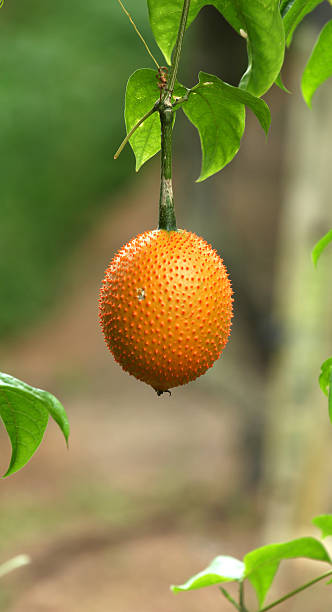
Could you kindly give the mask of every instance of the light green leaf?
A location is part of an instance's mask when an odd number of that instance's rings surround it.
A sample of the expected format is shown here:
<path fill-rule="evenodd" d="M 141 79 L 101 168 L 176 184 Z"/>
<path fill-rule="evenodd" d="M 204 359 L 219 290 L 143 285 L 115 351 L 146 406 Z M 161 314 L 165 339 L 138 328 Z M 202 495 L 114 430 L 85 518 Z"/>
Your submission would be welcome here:
<path fill-rule="evenodd" d="M 192 577 L 185 583 L 181 585 L 172 585 L 170 589 L 174 592 L 194 590 L 224 582 L 238 581 L 242 579 L 244 571 L 244 564 L 239 560 L 233 557 L 227 556 L 217 556 L 207 568 Z"/>
<path fill-rule="evenodd" d="M 242 102 L 236 101 L 230 91 L 229 86 L 212 75 L 201 72 L 199 76 L 200 82 L 192 91 L 187 102 L 182 107 L 184 112 L 199 131 L 202 151 L 202 168 L 198 181 L 202 181 L 220 170 L 232 160 L 239 148 L 245 125 L 245 108 Z"/>
<path fill-rule="evenodd" d="M 301 85 L 303 96 L 308 106 L 311 107 L 312 98 L 318 87 L 332 75 L 332 19 L 324 26 L 319 35 L 310 57 L 303 73 Z"/>
<path fill-rule="evenodd" d="M 332 369 L 332 357 L 323 362 L 321 366 L 321 372 L 319 378 L 319 383 L 322 390 L 325 395 L 328 395 L 329 391 L 330 383 L 330 376 Z"/>
<path fill-rule="evenodd" d="M 23 554 L 15 557 L 4 563 L 0 565 L 0 578 L 1 578 L 11 572 L 21 567 L 30 563 L 30 557 L 27 555 L 23 555 Z"/>
<path fill-rule="evenodd" d="M 69 434 L 69 423 L 64 409 L 60 402 L 50 393 L 30 386 L 23 382 L 7 374 L 0 372 L 0 415 L 11 441 L 12 451 L 11 461 L 5 476 L 12 474 L 22 468 L 30 459 L 41 443 L 48 421 L 50 413 L 62 431 L 67 443 Z"/>
<path fill-rule="evenodd" d="M 261 96 L 270 88 L 278 75 L 283 62 L 284 52 L 284 29 L 279 9 L 279 0 L 257 0 L 253 3 L 246 0 L 237 0 L 233 2 L 229 0 L 192 0 L 188 17 L 187 27 L 191 24 L 203 7 L 207 5 L 213 5 L 239 34 L 247 37 L 248 57 L 248 68 L 241 81 L 241 86 L 256 96 Z M 171 54 L 175 43 L 183 5 L 182 0 L 148 0 L 150 22 L 154 36 L 168 63 L 171 64 Z"/>
<path fill-rule="evenodd" d="M 154 105 L 158 97 L 158 91 L 156 75 L 156 71 L 149 69 L 139 69 L 132 74 L 127 82 L 125 101 L 125 119 L 127 134 L 138 122 Z M 161 144 L 161 135 L 160 122 L 158 113 L 155 113 L 147 118 L 131 137 L 129 141 L 135 155 L 136 161 L 136 171 L 138 171 L 143 164 L 160 150 Z"/>
<path fill-rule="evenodd" d="M 328 245 L 328 244 L 332 242 L 332 229 L 328 232 L 317 242 L 312 251 L 312 259 L 315 266 L 317 266 L 318 261 L 321 255 L 324 250 Z"/>
<path fill-rule="evenodd" d="M 328 397 L 328 407 L 330 420 L 332 423 L 332 357 L 323 362 L 321 366 L 321 372 L 319 378 L 319 382 L 321 389 Z"/>
<path fill-rule="evenodd" d="M 280 11 L 283 18 L 286 40 L 288 47 L 291 43 L 292 39 L 295 30 L 307 14 L 313 11 L 324 0 L 283 0 L 280 7 Z"/>
<path fill-rule="evenodd" d="M 322 534 L 322 538 L 329 537 L 327 536 L 332 536 L 332 516 L 331 514 L 328 514 L 324 515 L 320 515 L 316 517 L 312 520 L 312 523 L 320 529 L 321 529 Z"/>
<path fill-rule="evenodd" d="M 267 594 L 281 561 L 285 559 L 303 557 L 327 562 L 331 564 L 331 560 L 325 548 L 317 539 L 310 537 L 304 537 L 287 542 L 278 544 L 272 544 L 253 550 L 244 557 L 245 569 L 245 578 L 249 579 L 255 590 L 257 595 L 260 607 L 262 607 Z"/>

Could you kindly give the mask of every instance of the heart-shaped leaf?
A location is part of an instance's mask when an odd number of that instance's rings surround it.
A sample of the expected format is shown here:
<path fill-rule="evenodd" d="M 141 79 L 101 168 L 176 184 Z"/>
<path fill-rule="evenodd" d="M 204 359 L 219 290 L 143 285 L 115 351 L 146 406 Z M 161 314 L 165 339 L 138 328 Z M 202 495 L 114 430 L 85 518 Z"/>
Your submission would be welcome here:
<path fill-rule="evenodd" d="M 10 438 L 12 449 L 11 461 L 5 476 L 12 474 L 22 468 L 30 459 L 41 443 L 48 422 L 49 414 L 56 421 L 62 431 L 67 443 L 69 434 L 69 423 L 64 408 L 56 397 L 46 391 L 32 387 L 25 383 L 7 374 L 0 372 L 0 415 Z"/>
<path fill-rule="evenodd" d="M 153 107 L 158 100 L 157 73 L 151 69 L 139 69 L 130 76 L 127 84 L 125 102 L 125 119 L 127 134 Z M 140 169 L 142 165 L 157 153 L 158 153 L 161 147 L 161 130 L 159 114 L 156 112 L 146 119 L 130 137 L 129 141 L 135 155 L 136 161 L 136 172 Z M 185 94 L 186 89 L 177 82 L 174 88 L 174 97 L 180 97 Z"/>
<path fill-rule="evenodd" d="M 156 71 L 149 69 L 139 69 L 132 74 L 127 82 L 125 101 L 125 119 L 127 134 L 138 122 L 154 105 L 158 97 L 158 91 L 156 75 Z M 161 140 L 160 122 L 158 113 L 155 113 L 146 119 L 131 137 L 129 141 L 135 155 L 136 161 L 136 171 L 138 171 L 143 164 L 160 150 Z"/>
<path fill-rule="evenodd" d="M 320 541 L 311 537 L 304 537 L 287 542 L 278 544 L 273 544 L 261 547 L 250 552 L 244 557 L 245 569 L 245 578 L 249 579 L 256 592 L 260 606 L 261 608 L 281 561 L 286 559 L 302 557 L 332 563 L 328 553 Z"/>
<path fill-rule="evenodd" d="M 243 103 L 235 99 L 230 93 L 230 87 L 215 76 L 204 73 L 199 74 L 200 83 L 192 91 L 187 102 L 182 107 L 185 114 L 198 130 L 200 136 L 202 152 L 202 167 L 198 181 L 202 181 L 220 170 L 232 160 L 239 148 L 245 125 L 245 108 Z"/>
<path fill-rule="evenodd" d="M 319 86 L 330 77 L 332 76 L 332 19 L 324 26 L 319 35 L 307 64 L 303 73 L 301 85 L 303 97 L 310 108 L 311 106 L 312 97 Z"/>
<path fill-rule="evenodd" d="M 238 581 L 242 579 L 244 572 L 244 564 L 239 560 L 233 557 L 227 556 L 217 556 L 207 568 L 190 578 L 188 581 L 181 585 L 172 585 L 170 589 L 174 592 L 194 590 L 224 582 Z"/>
<path fill-rule="evenodd" d="M 316 517 L 312 520 L 312 523 L 320 529 L 321 529 L 322 534 L 322 538 L 329 537 L 327 536 L 332 536 L 332 516 L 331 514 L 328 514 L 324 515 L 320 515 Z"/>

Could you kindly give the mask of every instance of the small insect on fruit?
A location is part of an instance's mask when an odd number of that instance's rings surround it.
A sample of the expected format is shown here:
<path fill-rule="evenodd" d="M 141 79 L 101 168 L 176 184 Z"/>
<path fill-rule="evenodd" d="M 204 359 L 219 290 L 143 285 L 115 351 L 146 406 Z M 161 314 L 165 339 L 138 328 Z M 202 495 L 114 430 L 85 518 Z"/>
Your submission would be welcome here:
<path fill-rule="evenodd" d="M 114 357 L 124 370 L 153 387 L 159 395 L 173 387 L 185 384 L 205 373 L 219 357 L 229 337 L 232 313 L 232 289 L 225 266 L 216 252 L 201 237 L 184 230 L 171 231 L 153 230 L 138 236 L 125 245 L 115 256 L 107 268 L 100 294 L 100 320 L 106 343 Z"/>

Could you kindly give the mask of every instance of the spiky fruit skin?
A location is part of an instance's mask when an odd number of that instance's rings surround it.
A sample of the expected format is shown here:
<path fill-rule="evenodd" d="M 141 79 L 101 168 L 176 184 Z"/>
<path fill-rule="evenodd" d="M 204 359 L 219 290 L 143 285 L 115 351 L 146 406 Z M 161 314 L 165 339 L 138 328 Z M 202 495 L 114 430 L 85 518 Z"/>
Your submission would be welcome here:
<path fill-rule="evenodd" d="M 233 298 L 231 286 L 225 266 L 215 250 L 197 235 L 184 230 L 171 231 L 155 230 L 139 235 L 123 247 L 115 256 L 107 268 L 100 294 L 100 321 L 107 345 L 116 360 L 123 369 L 160 392 L 190 382 L 206 372 L 219 357 L 228 340 L 231 324 Z"/>

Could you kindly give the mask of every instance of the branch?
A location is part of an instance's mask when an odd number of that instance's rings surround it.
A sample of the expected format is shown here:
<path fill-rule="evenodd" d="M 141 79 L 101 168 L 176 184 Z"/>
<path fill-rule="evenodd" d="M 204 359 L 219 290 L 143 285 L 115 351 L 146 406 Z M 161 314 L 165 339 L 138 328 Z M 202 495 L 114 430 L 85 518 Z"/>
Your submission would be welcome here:
<path fill-rule="evenodd" d="M 130 131 L 122 142 L 118 149 L 114 155 L 114 159 L 117 159 L 125 146 L 131 137 L 134 133 L 146 119 L 159 109 L 159 99 L 155 104 L 138 122 Z"/>

